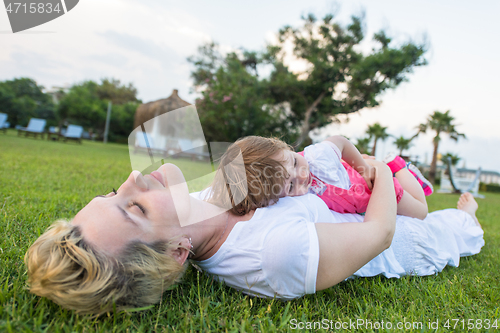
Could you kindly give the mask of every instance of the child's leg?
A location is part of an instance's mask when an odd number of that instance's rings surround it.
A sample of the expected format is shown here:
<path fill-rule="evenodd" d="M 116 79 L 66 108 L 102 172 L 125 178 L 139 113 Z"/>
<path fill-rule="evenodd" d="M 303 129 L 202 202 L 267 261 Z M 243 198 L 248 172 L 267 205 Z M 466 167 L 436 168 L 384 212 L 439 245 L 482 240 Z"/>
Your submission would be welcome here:
<path fill-rule="evenodd" d="M 423 189 L 415 177 L 409 172 L 407 168 L 403 168 L 394 175 L 404 189 L 404 193 L 400 201 L 397 206 L 397 214 L 423 219 L 428 215 L 428 208 Z"/>

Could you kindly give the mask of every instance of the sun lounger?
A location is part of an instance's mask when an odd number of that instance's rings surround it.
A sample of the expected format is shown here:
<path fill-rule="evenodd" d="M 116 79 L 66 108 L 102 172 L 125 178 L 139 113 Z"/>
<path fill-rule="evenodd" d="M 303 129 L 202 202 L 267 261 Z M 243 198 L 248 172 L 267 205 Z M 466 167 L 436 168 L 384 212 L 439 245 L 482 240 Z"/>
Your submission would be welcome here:
<path fill-rule="evenodd" d="M 168 156 L 167 151 L 158 147 L 150 134 L 146 132 L 139 131 L 135 133 L 135 137 L 134 154 L 138 152 L 145 152 L 152 156 L 152 155 L 165 157 Z"/>
<path fill-rule="evenodd" d="M 39 133 L 43 139 L 44 133 L 44 129 L 46 124 L 46 120 L 42 119 L 35 118 L 31 118 L 26 128 L 19 128 L 18 131 L 18 135 L 19 135 L 23 132 L 24 132 L 26 137 L 32 134 L 36 139 L 36 137 Z"/>
<path fill-rule="evenodd" d="M 205 147 L 201 146 L 197 146 L 195 147 L 192 141 L 187 139 L 178 139 L 178 144 L 180 148 L 180 152 L 176 153 L 174 157 L 188 157 L 192 160 L 210 160 L 210 156 L 209 152 L 206 152 L 202 149 Z"/>
<path fill-rule="evenodd" d="M 74 125 L 69 125 L 66 130 L 66 132 L 62 135 L 64 138 L 64 142 L 65 142 L 69 139 L 78 141 L 81 145 L 81 140 L 83 132 L 83 128 L 82 126 Z"/>
<path fill-rule="evenodd" d="M 0 113 L 0 130 L 3 130 L 5 134 L 6 133 L 6 129 L 9 128 L 10 124 L 7 121 L 8 115 L 4 113 Z"/>

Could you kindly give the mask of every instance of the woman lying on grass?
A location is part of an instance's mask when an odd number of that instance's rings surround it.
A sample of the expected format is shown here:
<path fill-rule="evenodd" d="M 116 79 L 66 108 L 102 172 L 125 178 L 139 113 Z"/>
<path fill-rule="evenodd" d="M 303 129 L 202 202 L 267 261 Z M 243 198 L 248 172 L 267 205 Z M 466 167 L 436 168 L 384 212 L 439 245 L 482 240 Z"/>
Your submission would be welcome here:
<path fill-rule="evenodd" d="M 182 172 L 172 164 L 164 164 L 156 171 L 144 176 L 134 170 L 117 191 L 95 198 L 77 214 L 71 222 L 61 221 L 54 223 L 30 248 L 25 256 L 31 292 L 48 298 L 65 307 L 84 313 L 101 313 L 145 306 L 159 302 L 164 291 L 181 279 L 188 258 L 206 271 L 216 276 L 230 286 L 252 295 L 265 296 L 288 300 L 331 287 L 352 276 L 371 276 L 382 274 L 388 277 L 399 277 L 406 274 L 427 275 L 438 273 L 447 265 L 458 266 L 460 256 L 477 254 L 484 244 L 483 233 L 475 216 L 477 204 L 469 193 L 461 196 L 457 208 L 430 213 L 424 221 L 396 215 L 396 201 L 391 170 L 383 163 L 368 159 L 375 172 L 371 176 L 373 191 L 364 217 L 356 214 L 342 214 L 330 211 L 321 199 L 312 194 L 283 198 L 275 205 L 253 210 L 241 216 L 203 200 L 202 193 L 189 194 Z M 262 160 L 275 165 L 271 157 L 279 151 L 267 151 Z M 212 187 L 211 198 L 216 194 Z"/>

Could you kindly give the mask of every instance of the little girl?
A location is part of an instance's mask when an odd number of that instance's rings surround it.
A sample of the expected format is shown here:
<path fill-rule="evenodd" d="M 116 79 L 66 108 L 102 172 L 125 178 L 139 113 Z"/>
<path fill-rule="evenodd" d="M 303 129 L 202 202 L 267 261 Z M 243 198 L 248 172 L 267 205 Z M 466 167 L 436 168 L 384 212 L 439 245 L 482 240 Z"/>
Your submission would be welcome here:
<path fill-rule="evenodd" d="M 286 143 L 277 139 L 252 136 L 237 140 L 224 156 L 231 156 L 231 149 L 241 151 L 247 179 L 247 187 L 231 187 L 233 197 L 245 197 L 239 204 L 231 200 L 233 214 L 243 215 L 254 209 L 267 206 L 276 202 L 281 197 L 303 195 L 307 193 L 313 193 L 319 196 L 329 208 L 341 213 L 365 213 L 373 185 L 371 179 L 372 167 L 366 163 L 362 156 L 350 141 L 341 136 L 333 136 L 320 143 L 308 146 L 303 152 L 296 153 Z M 398 205 L 397 214 L 421 219 L 425 218 L 428 212 L 425 196 L 432 194 L 432 186 L 412 164 L 408 166 L 400 156 L 391 155 L 384 160 L 394 173 L 394 184 Z M 215 179 L 212 189 L 214 194 L 222 181 Z M 235 192 L 249 191 L 246 195 Z M 220 165 L 228 165 L 227 161 Z"/>

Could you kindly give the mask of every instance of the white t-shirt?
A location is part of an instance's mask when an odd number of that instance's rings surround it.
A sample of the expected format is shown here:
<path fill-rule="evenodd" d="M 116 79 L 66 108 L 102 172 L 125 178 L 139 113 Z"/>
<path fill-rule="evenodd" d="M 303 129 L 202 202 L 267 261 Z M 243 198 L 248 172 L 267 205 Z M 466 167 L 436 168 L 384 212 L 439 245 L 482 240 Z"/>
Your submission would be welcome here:
<path fill-rule="evenodd" d="M 214 275 L 228 285 L 251 295 L 274 297 L 287 300 L 299 297 L 309 293 L 315 293 L 319 258 L 319 243 L 314 223 L 321 222 L 331 223 L 354 222 L 363 222 L 363 217 L 357 214 L 342 214 L 329 210 L 324 202 L 315 195 L 307 194 L 303 196 L 281 198 L 278 203 L 269 207 L 257 209 L 250 220 L 236 223 L 219 250 L 209 259 L 195 263 L 203 270 Z M 389 278 L 408 274 L 423 275 L 435 274 L 440 271 L 447 265 L 458 266 L 460 256 L 472 255 L 478 253 L 484 244 L 482 228 L 478 227 L 467 213 L 453 208 L 432 213 L 423 221 L 403 216 L 398 216 L 396 230 L 391 247 L 370 261 L 353 275 L 367 277 L 382 274 Z M 194 198 L 201 198 L 200 193 L 193 193 Z"/>
<path fill-rule="evenodd" d="M 333 217 L 323 201 L 315 195 L 308 194 L 300 197 L 287 197 L 280 199 L 278 204 L 263 208 L 257 209 L 250 220 L 236 223 L 229 235 L 216 254 L 206 260 L 195 263 L 203 270 L 215 275 L 229 286 L 242 290 L 251 295 L 277 297 L 285 299 L 291 299 L 302 296 L 306 293 L 314 293 L 315 289 L 319 257 L 319 246 L 314 222 L 333 222 Z"/>

